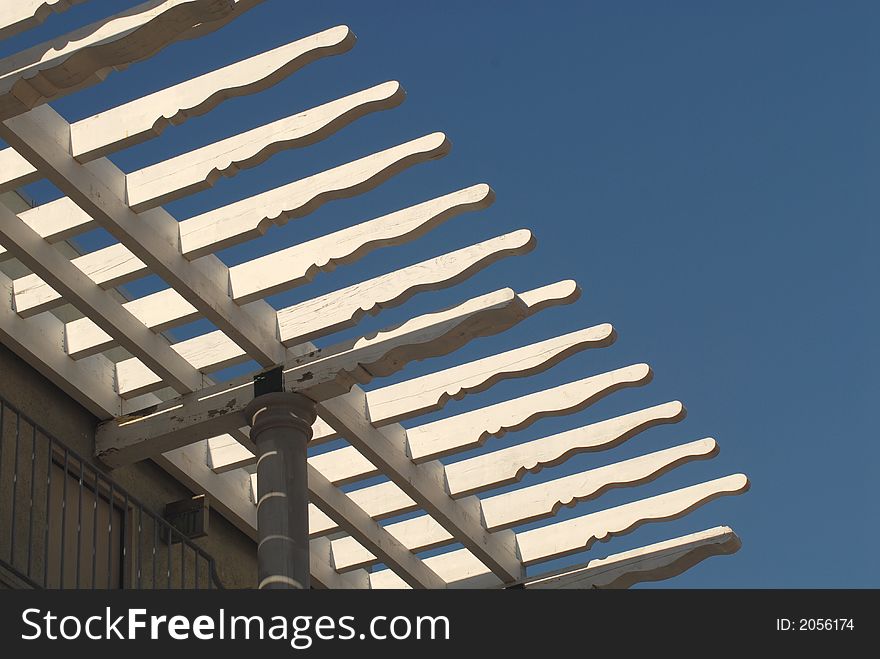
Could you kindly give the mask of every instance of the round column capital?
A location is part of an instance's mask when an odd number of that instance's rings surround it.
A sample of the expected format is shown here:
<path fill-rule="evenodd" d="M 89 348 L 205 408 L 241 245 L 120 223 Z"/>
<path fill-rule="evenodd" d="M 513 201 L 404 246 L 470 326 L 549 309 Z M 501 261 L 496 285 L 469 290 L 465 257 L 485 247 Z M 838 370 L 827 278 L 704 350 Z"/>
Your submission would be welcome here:
<path fill-rule="evenodd" d="M 286 392 L 274 392 L 259 396 L 251 401 L 245 409 L 244 414 L 252 429 L 252 437 L 259 435 L 262 431 L 275 427 L 285 427 L 297 430 L 306 435 L 306 439 L 310 439 L 312 434 L 311 428 L 316 418 L 316 403 L 300 393 Z"/>

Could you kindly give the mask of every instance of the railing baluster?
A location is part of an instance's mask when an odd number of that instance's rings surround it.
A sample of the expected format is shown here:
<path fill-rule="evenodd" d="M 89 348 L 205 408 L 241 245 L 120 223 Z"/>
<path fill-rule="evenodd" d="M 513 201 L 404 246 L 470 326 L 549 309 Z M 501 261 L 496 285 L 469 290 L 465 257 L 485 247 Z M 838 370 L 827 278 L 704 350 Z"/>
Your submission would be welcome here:
<path fill-rule="evenodd" d="M 92 576 L 91 589 L 95 590 L 97 578 L 96 574 L 98 530 L 98 511 L 99 491 L 98 476 L 97 472 L 93 472 L 94 486 L 93 517 L 92 559 Z"/>
<path fill-rule="evenodd" d="M 80 585 L 81 567 L 80 569 L 81 557 L 82 515 L 83 484 L 84 474 L 84 464 L 82 459 L 79 460 L 80 468 L 78 495 L 77 535 L 76 571 L 76 589 L 79 589 Z"/>
<path fill-rule="evenodd" d="M 167 539 L 167 564 L 166 568 L 167 576 L 167 588 L 170 589 L 171 585 L 172 547 L 172 534 L 173 530 L 170 525 L 166 525 Z"/>
<path fill-rule="evenodd" d="M 138 507 L 138 517 L 137 536 L 138 540 L 136 557 L 137 573 L 137 588 L 142 589 L 142 537 L 143 515 L 143 507 L 139 502 Z"/>
<path fill-rule="evenodd" d="M 179 588 L 223 588 L 217 577 L 213 558 L 189 538 L 158 515 L 144 508 L 143 504 L 28 417 L 0 397 L 0 440 L 5 440 L 6 426 L 12 424 L 7 408 L 15 415 L 15 443 L 13 460 L 4 442 L 0 441 L 0 482 L 11 482 L 11 505 L 9 566 L 27 564 L 22 574 L 29 579 L 33 587 L 85 588 L 144 588 L 144 513 L 153 522 L 152 561 L 152 586 L 155 590 L 160 582 L 158 556 L 164 543 L 167 558 L 164 588 L 177 588 L 174 572 L 174 542 L 180 542 Z M 22 464 L 22 422 L 31 425 L 31 457 L 27 528 L 27 547 L 16 546 L 16 539 L 24 530 L 18 529 L 17 518 L 23 511 L 19 502 L 19 485 L 27 487 L 19 472 L 28 468 Z M 70 519 L 70 485 L 77 488 L 76 521 L 75 582 L 67 569 L 68 533 L 74 517 Z M 36 486 L 39 471 L 36 459 L 46 451 L 45 508 L 40 511 L 36 498 L 43 496 Z M 91 547 L 84 546 L 86 532 L 84 502 L 85 494 L 93 494 Z M 99 543 L 106 537 L 106 578 L 101 581 L 98 576 Z M 100 516 L 98 506 L 106 500 L 107 509 L 106 536 L 99 528 Z M 123 508 L 123 516 L 118 524 L 113 523 L 118 498 Z M 194 575 L 188 577 L 187 559 L 192 552 Z M 4 456 L 11 465 L 11 479 L 5 479 Z M 39 560 L 42 555 L 42 582 L 31 573 L 39 570 Z M 52 529 L 60 523 L 60 538 L 56 543 Z M 63 467 L 60 480 L 53 476 L 54 466 Z M 87 582 L 88 557 L 91 551 L 91 582 Z M 50 568 L 58 560 L 57 585 Z M 118 560 L 119 578 L 114 582 L 114 564 Z M 204 562 L 208 580 L 203 581 L 201 571 Z M 137 517 L 136 534 L 133 526 L 135 513 Z M 92 484 L 87 483 L 87 477 L 95 479 Z M 44 515 L 42 520 L 36 518 L 42 511 Z M 10 496 L 4 489 L 0 496 Z M 5 532 L 5 521 L 0 527 Z"/>
<path fill-rule="evenodd" d="M 67 499 L 67 482 L 69 478 L 69 451 L 65 447 L 64 454 L 64 460 L 62 484 L 62 508 L 60 566 L 59 586 L 60 590 L 65 588 L 64 577 L 66 537 Z"/>
<path fill-rule="evenodd" d="M 129 518 L 129 494 L 125 491 L 124 498 L 124 506 L 121 518 L 121 526 L 119 531 L 122 554 L 121 571 L 122 578 L 121 589 L 129 589 L 131 580 L 131 572 L 129 563 L 131 560 L 127 542 L 125 537 L 128 533 L 129 526 L 128 522 Z"/>
<path fill-rule="evenodd" d="M 46 514 L 44 529 L 44 558 L 43 562 L 44 566 L 43 585 L 44 588 L 48 587 L 49 581 L 49 559 L 50 553 L 49 549 L 50 537 L 49 533 L 51 521 L 51 476 L 53 460 L 54 441 L 51 436 L 47 436 L 48 442 L 47 456 L 46 489 L 46 504 L 45 508 Z"/>
<path fill-rule="evenodd" d="M 155 517 L 153 517 L 153 545 L 152 549 L 153 565 L 152 576 L 153 584 L 152 588 L 155 590 L 157 586 L 157 569 L 156 558 L 158 543 L 158 523 Z"/>
<path fill-rule="evenodd" d="M 111 588 L 112 565 L 113 547 L 113 541 L 112 532 L 113 528 L 114 496 L 114 484 L 111 480 L 109 487 L 108 523 L 107 577 L 106 579 L 107 589 Z"/>
<path fill-rule="evenodd" d="M 26 574 L 30 579 L 31 575 L 33 540 L 33 528 L 34 506 L 35 491 L 36 469 L 36 426 L 32 425 L 31 471 L 29 504 L 28 519 L 28 531 L 27 564 Z"/>
<path fill-rule="evenodd" d="M 10 565 L 15 565 L 14 555 L 16 522 L 16 500 L 18 476 L 19 454 L 20 430 L 20 414 L 16 414 L 16 427 L 14 457 L 14 468 L 12 482 L 11 530 L 10 539 Z"/>

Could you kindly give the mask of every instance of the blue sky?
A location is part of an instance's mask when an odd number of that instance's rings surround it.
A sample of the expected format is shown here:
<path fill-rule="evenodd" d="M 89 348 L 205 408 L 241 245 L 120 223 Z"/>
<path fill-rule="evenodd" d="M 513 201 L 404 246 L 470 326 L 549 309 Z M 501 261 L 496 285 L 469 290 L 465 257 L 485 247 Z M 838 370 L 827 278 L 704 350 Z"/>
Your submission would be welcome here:
<path fill-rule="evenodd" d="M 524 290 L 569 277 L 578 280 L 584 295 L 576 304 L 544 312 L 501 336 L 478 340 L 452 357 L 411 365 L 399 379 L 602 322 L 613 322 L 620 336 L 614 347 L 579 354 L 539 376 L 508 382 L 448 406 L 443 416 L 645 360 L 656 374 L 647 387 L 621 391 L 574 416 L 549 419 L 486 444 L 491 449 L 679 398 L 690 412 L 685 422 L 645 432 L 614 450 L 574 458 L 566 466 L 527 477 L 534 482 L 712 435 L 722 446 L 717 459 L 686 465 L 648 485 L 615 491 L 560 514 L 565 518 L 742 470 L 751 477 L 750 493 L 713 502 L 679 521 L 648 525 L 577 557 L 578 561 L 726 523 L 744 539 L 739 554 L 708 560 L 667 585 L 682 587 L 878 587 L 878 440 L 869 416 L 878 399 L 877 215 L 880 166 L 880 5 L 868 2 L 556 2 L 267 2 L 211 36 L 178 45 L 54 106 L 71 120 L 333 25 L 349 24 L 359 38 L 351 53 L 314 63 L 265 93 L 225 103 L 210 114 L 112 157 L 125 171 L 387 80 L 400 80 L 409 94 L 402 107 L 361 119 L 320 144 L 286 153 L 167 208 L 180 219 L 439 129 L 454 143 L 448 157 L 412 168 L 370 193 L 331 204 L 252 243 L 220 254 L 231 264 L 482 181 L 492 184 L 498 199 L 488 211 L 460 216 L 411 244 L 376 251 L 362 261 L 270 301 L 285 305 L 521 227 L 533 229 L 539 245 L 530 255 L 504 260 L 454 289 L 420 295 L 359 325 L 359 332 L 395 323 L 407 317 L 505 286 Z M 94 0 L 49 20 L 43 28 L 2 43 L 3 53 L 119 10 L 120 2 Z M 27 190 L 40 202 L 58 195 L 47 185 Z M 99 231 L 80 238 L 87 250 L 107 242 Z M 160 286 L 149 278 L 129 287 L 136 296 Z M 179 330 L 179 339 L 206 328 L 199 324 Z"/>

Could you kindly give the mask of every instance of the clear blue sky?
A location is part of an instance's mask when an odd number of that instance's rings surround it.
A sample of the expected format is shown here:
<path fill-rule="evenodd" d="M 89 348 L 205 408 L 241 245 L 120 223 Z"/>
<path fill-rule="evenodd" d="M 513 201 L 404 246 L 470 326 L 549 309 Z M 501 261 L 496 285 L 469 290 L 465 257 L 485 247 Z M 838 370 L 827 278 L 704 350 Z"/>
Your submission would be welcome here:
<path fill-rule="evenodd" d="M 615 491 L 560 515 L 567 517 L 743 470 L 753 481 L 749 494 L 718 500 L 675 522 L 649 525 L 577 557 L 597 556 L 725 523 L 743 538 L 743 549 L 734 557 L 712 558 L 670 583 L 682 587 L 878 587 L 878 439 L 869 417 L 878 401 L 877 219 L 880 166 L 880 5 L 872 2 L 433 2 L 267 2 L 216 34 L 171 49 L 55 106 L 71 120 L 296 38 L 344 22 L 360 37 L 352 53 L 314 63 L 266 93 L 226 103 L 212 113 L 113 157 L 126 171 L 392 78 L 401 81 L 409 94 L 403 107 L 362 119 L 321 144 L 286 153 L 169 208 L 179 219 L 439 129 L 449 134 L 454 150 L 446 159 L 415 167 L 366 195 L 327 205 L 309 217 L 221 255 L 230 264 L 478 182 L 490 182 L 499 198 L 489 211 L 461 216 L 410 245 L 379 250 L 356 265 L 320 275 L 313 285 L 271 299 L 275 305 L 287 304 L 514 229 L 532 227 L 539 241 L 535 253 L 501 262 L 452 290 L 426 294 L 361 323 L 360 332 L 506 285 L 522 290 L 566 278 L 576 278 L 584 292 L 578 304 L 545 312 L 500 337 L 480 340 L 451 357 L 411 366 L 405 377 L 601 322 L 613 322 L 621 337 L 613 347 L 581 354 L 539 376 L 510 382 L 446 407 L 454 413 L 633 363 L 650 362 L 656 374 L 650 385 L 617 393 L 576 416 L 550 419 L 487 444 L 492 449 L 678 398 L 690 411 L 685 422 L 648 431 L 615 450 L 574 458 L 567 466 L 528 477 L 530 483 L 707 436 L 716 437 L 722 448 L 719 458 L 684 466 L 648 485 Z M 3 44 L 3 52 L 119 9 L 120 2 L 95 0 L 49 20 L 45 28 Z M 29 190 L 41 202 L 57 194 L 43 184 Z M 147 279 L 129 287 L 137 296 L 158 286 Z M 105 240 L 97 231 L 81 241 L 89 250 Z M 180 329 L 178 338 L 206 329 L 198 325 Z"/>

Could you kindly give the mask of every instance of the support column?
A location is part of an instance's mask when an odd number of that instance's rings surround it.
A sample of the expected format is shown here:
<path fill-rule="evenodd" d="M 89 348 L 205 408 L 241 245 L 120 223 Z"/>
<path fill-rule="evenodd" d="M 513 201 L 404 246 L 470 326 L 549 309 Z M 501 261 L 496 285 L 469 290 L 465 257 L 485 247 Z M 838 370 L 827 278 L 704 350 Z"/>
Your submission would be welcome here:
<path fill-rule="evenodd" d="M 244 411 L 251 426 L 251 438 L 257 449 L 258 588 L 263 589 L 308 589 L 310 585 L 307 460 L 306 446 L 312 435 L 312 425 L 316 419 L 315 403 L 301 394 L 282 391 L 258 395 Z"/>

